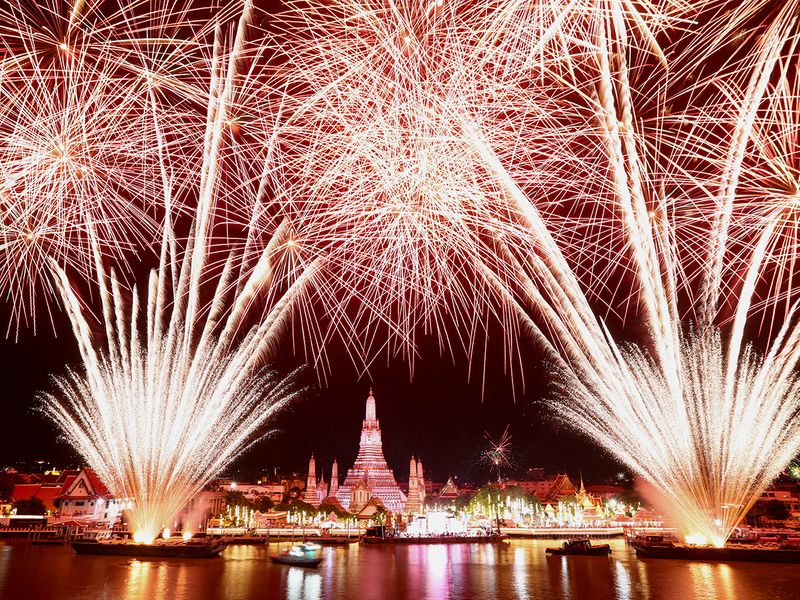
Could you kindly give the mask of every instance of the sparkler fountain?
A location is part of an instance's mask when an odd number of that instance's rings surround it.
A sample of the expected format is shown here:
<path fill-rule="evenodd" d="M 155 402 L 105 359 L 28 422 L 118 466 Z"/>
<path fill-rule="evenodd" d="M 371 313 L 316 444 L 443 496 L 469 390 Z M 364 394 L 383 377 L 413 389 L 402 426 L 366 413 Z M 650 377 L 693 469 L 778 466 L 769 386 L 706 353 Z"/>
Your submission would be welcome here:
<path fill-rule="evenodd" d="M 82 356 L 83 367 L 55 380 L 56 391 L 42 395 L 45 410 L 116 497 L 132 503 L 128 519 L 135 540 L 149 544 L 163 531 L 184 504 L 257 438 L 276 411 L 301 393 L 293 375 L 285 377 L 263 366 L 273 340 L 282 329 L 314 273 L 314 264 L 287 270 L 280 268 L 282 256 L 295 250 L 284 224 L 275 228 L 262 253 L 254 254 L 253 231 L 246 231 L 250 250 L 230 253 L 218 269 L 210 259 L 218 241 L 214 226 L 224 201 L 231 202 L 230 193 L 222 194 L 224 166 L 237 164 L 227 127 L 233 114 L 249 105 L 241 96 L 247 79 L 236 70 L 253 57 L 245 50 L 245 35 L 252 7 L 246 2 L 229 49 L 219 29 L 216 33 L 208 81 L 206 129 L 200 169 L 175 170 L 176 162 L 169 157 L 171 133 L 165 130 L 155 100 L 151 106 L 159 161 L 158 176 L 165 216 L 158 267 L 151 272 L 145 289 L 132 288 L 129 299 L 119 276 L 104 265 L 101 244 L 93 228 L 88 227 L 101 311 L 102 336 L 92 332 L 93 315 L 64 267 L 52 259 L 51 265 Z M 180 251 L 175 230 L 175 201 L 191 180 L 196 186 L 196 204 L 188 243 Z M 262 302 L 268 307 L 253 325 L 255 302 Z M 255 177 L 254 185 L 261 189 L 265 182 Z"/>
<path fill-rule="evenodd" d="M 778 13 L 750 63 L 752 83 L 738 101 L 743 108 L 730 135 L 699 137 L 698 131 L 669 131 L 670 119 L 663 115 L 653 140 L 636 116 L 628 59 L 637 51 L 629 23 L 644 24 L 623 3 L 614 1 L 527 12 L 519 5 L 478 15 L 461 3 L 436 3 L 422 8 L 398 2 L 389 8 L 349 1 L 332 10 L 313 3 L 286 22 L 301 24 L 294 64 L 305 91 L 287 122 L 286 144 L 299 152 L 306 182 L 292 192 L 311 200 L 335 191 L 334 213 L 364 216 L 384 210 L 376 225 L 386 227 L 399 213 L 420 225 L 404 231 L 404 249 L 381 240 L 400 256 L 389 263 L 376 251 L 357 254 L 367 263 L 358 269 L 384 285 L 368 303 L 377 308 L 398 297 L 395 286 L 425 287 L 441 280 L 461 290 L 459 277 L 438 277 L 442 264 L 396 277 L 386 264 L 430 265 L 407 253 L 415 239 L 442 245 L 438 258 L 467 255 L 481 291 L 466 309 L 472 315 L 497 294 L 505 300 L 499 314 L 514 314 L 551 355 L 563 377 L 557 405 L 562 415 L 652 484 L 667 498 L 686 537 L 721 546 L 763 489 L 800 448 L 800 385 L 794 371 L 800 352 L 800 327 L 791 308 L 762 355 L 746 345 L 744 335 L 759 280 L 786 204 L 770 209 L 771 220 L 751 208 L 738 222 L 751 233 L 754 222 L 768 226 L 753 239 L 728 234 L 735 208 L 754 205 L 737 196 L 738 177 L 761 104 L 770 102 L 768 114 L 796 117 L 796 100 L 776 87 L 766 94 L 771 77 L 797 77 L 794 68 L 774 68 L 782 48 L 791 43 L 795 17 L 790 2 Z M 618 264 L 633 280 L 631 296 L 612 310 L 635 313 L 643 326 L 643 346 L 618 341 L 594 311 L 590 290 L 576 273 L 588 263 Z M 543 196 L 558 207 L 566 196 L 582 197 L 598 209 L 571 224 L 580 231 L 601 230 L 578 241 L 554 225 L 569 223 L 555 210 L 544 211 L 530 199 Z M 721 282 L 742 278 L 731 323 L 719 322 Z M 713 163 L 720 155 L 728 157 L 718 192 L 712 192 L 692 163 Z M 477 234 L 457 226 L 476 214 L 493 225 Z M 519 51 L 525 36 L 511 37 L 515 24 L 529 37 L 528 53 Z M 415 193 L 385 185 L 386 181 L 413 182 Z M 427 224 L 430 207 L 444 208 L 443 215 Z M 596 239 L 612 240 L 616 247 L 590 248 Z M 671 156 L 657 149 L 669 138 L 674 146 Z M 561 59 L 546 51 L 551 43 L 563 48 Z M 653 51 L 657 36 L 646 34 L 644 46 Z M 449 190 L 469 190 L 453 204 Z M 691 300 L 688 312 L 678 308 L 682 295 Z M 575 182 L 578 168 L 588 176 L 585 183 Z M 693 330 L 681 321 L 697 316 Z M 568 212 L 586 208 L 573 200 Z M 551 16 L 550 26 L 532 17 Z M 398 329 L 408 336 L 407 320 Z M 699 272 L 703 290 L 695 290 Z"/>

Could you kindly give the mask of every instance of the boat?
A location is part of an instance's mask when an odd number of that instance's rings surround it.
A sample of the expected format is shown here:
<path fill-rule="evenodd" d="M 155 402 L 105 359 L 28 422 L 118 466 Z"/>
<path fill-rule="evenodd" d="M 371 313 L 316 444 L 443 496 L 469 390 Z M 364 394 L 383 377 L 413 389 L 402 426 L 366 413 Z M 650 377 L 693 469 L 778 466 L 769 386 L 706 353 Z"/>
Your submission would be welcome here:
<path fill-rule="evenodd" d="M 150 558 L 210 558 L 217 557 L 226 548 L 227 542 L 205 538 L 197 539 L 193 538 L 188 540 L 178 539 L 156 540 L 151 544 L 145 544 L 126 539 L 76 539 L 71 544 L 74 551 L 79 554 L 86 555 L 99 555 L 122 556 Z"/>
<path fill-rule="evenodd" d="M 59 535 L 49 535 L 35 538 L 30 542 L 35 545 L 63 545 L 66 541 L 66 537 Z"/>
<path fill-rule="evenodd" d="M 309 543 L 303 543 L 287 549 L 280 553 L 271 555 L 272 562 L 294 566 L 315 568 L 322 562 L 321 549 L 320 545 Z"/>
<path fill-rule="evenodd" d="M 506 540 L 506 534 L 492 533 L 463 534 L 459 533 L 432 535 L 407 535 L 396 532 L 383 526 L 368 528 L 361 540 L 363 543 L 370 544 L 457 544 L 480 543 L 498 543 Z"/>
<path fill-rule="evenodd" d="M 350 544 L 359 542 L 360 540 L 359 536 L 329 535 L 324 536 L 318 536 L 313 538 L 315 544 L 330 546 L 346 546 Z"/>
<path fill-rule="evenodd" d="M 558 556 L 606 556 L 611 553 L 611 549 L 608 544 L 592 545 L 588 539 L 581 539 L 579 540 L 568 540 L 563 542 L 561 547 L 555 548 L 547 548 L 545 551 L 546 554 Z"/>
<path fill-rule="evenodd" d="M 800 549 L 795 545 L 774 545 L 754 544 L 742 545 L 738 544 L 721 547 L 693 545 L 684 544 L 666 539 L 656 539 L 661 536 L 649 536 L 643 539 L 637 538 L 632 543 L 638 558 L 674 559 L 681 560 L 710 561 L 737 561 L 783 563 L 800 563 Z"/>

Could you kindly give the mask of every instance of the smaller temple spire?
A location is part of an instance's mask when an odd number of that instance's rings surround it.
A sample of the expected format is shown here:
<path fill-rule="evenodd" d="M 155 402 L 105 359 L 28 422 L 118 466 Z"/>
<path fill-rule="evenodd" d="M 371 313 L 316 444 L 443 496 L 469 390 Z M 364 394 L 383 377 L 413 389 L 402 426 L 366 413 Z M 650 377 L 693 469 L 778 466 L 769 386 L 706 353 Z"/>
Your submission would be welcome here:
<path fill-rule="evenodd" d="M 334 459 L 332 467 L 331 474 L 330 490 L 329 495 L 334 496 L 337 494 L 339 486 L 338 469 L 338 463 L 336 459 Z"/>
<path fill-rule="evenodd" d="M 319 500 L 317 496 L 317 485 L 315 469 L 315 461 L 313 453 L 312 454 L 309 463 L 308 474 L 305 492 L 304 491 L 303 501 L 314 506 L 319 506 Z"/>
<path fill-rule="evenodd" d="M 425 499 L 426 495 L 424 478 L 423 465 L 421 458 L 417 462 L 417 470 L 418 488 L 420 499 L 420 505 L 424 506 Z"/>

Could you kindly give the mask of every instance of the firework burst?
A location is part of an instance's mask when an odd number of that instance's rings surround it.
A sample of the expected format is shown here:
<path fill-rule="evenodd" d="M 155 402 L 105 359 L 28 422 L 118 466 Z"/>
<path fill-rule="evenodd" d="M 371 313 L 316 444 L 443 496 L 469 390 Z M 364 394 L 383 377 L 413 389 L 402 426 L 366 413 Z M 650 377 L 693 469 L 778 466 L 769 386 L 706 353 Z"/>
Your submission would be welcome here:
<path fill-rule="evenodd" d="M 502 473 L 504 469 L 511 469 L 514 465 L 514 454 L 512 450 L 511 439 L 508 425 L 505 429 L 497 441 L 487 432 L 485 432 L 485 438 L 488 442 L 488 447 L 481 452 L 479 456 L 479 464 L 488 467 L 491 473 L 495 474 L 498 483 L 502 483 Z"/>
<path fill-rule="evenodd" d="M 798 355 L 798 332 L 790 309 L 762 359 L 746 346 L 744 335 L 758 281 L 778 240 L 778 219 L 748 241 L 760 219 L 754 205 L 737 191 L 757 121 L 767 133 L 795 121 L 794 70 L 778 59 L 787 47 L 793 52 L 793 5 L 786 4 L 748 60 L 727 77 L 749 77 L 742 96 L 724 99 L 735 126 L 711 131 L 687 112 L 672 118 L 666 105 L 676 97 L 673 81 L 690 82 L 694 66 L 669 77 L 660 40 L 668 27 L 679 40 L 673 45 L 705 60 L 721 46 L 719 13 L 700 4 L 664 3 L 636 8 L 625 2 L 574 3 L 565 8 L 536 3 L 472 10 L 460 3 L 378 6 L 354 2 L 330 7 L 314 4 L 291 11 L 284 27 L 301 31 L 288 67 L 300 77 L 287 85 L 292 99 L 283 130 L 280 151 L 289 205 L 318 223 L 331 213 L 336 227 L 352 216 L 357 235 L 330 245 L 352 249 L 341 264 L 365 287 L 364 304 L 407 336 L 413 323 L 391 313 L 412 304 L 432 323 L 441 324 L 439 286 L 475 300 L 452 305 L 478 315 L 501 296 L 503 311 L 517 310 L 526 329 L 549 350 L 568 382 L 559 405 L 564 416 L 657 486 L 671 501 L 685 530 L 720 545 L 756 497 L 797 449 L 794 369 Z M 637 324 L 641 348 L 620 341 L 595 314 L 598 300 L 610 314 Z M 788 161 L 791 130 L 783 136 L 765 135 L 761 158 L 779 151 Z M 476 292 L 446 271 L 462 256 L 469 279 L 478 279 Z M 753 1 L 735 10 L 734 21 L 744 23 L 764 7 Z M 708 88 L 699 84 L 683 95 L 684 102 L 708 101 Z M 733 314 L 725 328 L 721 298 L 736 289 Z M 789 197 L 794 194 L 785 166 L 771 160 Z M 696 31 L 682 36 L 683 18 L 707 19 Z M 773 88 L 771 110 L 760 109 L 771 80 Z M 487 231 L 474 234 L 474 221 L 491 223 Z M 684 317 L 698 319 L 695 333 L 681 322 Z M 659 90 L 646 109 L 645 89 Z M 651 444 L 645 460 L 633 446 Z M 743 202 L 749 217 L 733 221 Z M 709 165 L 725 156 L 720 174 Z M 730 94 L 723 75 L 713 80 Z M 783 204 L 770 214 L 786 216 Z M 653 70 L 650 81 L 636 74 Z M 712 115 L 721 109 L 705 104 Z M 777 251 L 776 260 L 790 270 Z"/>
<path fill-rule="evenodd" d="M 158 267 L 151 272 L 145 287 L 127 293 L 118 275 L 104 266 L 101 239 L 87 228 L 101 310 L 102 336 L 91 333 L 94 317 L 82 300 L 80 287 L 54 259 L 50 262 L 81 353 L 83 368 L 56 379 L 56 391 L 42 396 L 46 412 L 117 497 L 133 503 L 128 520 L 136 540 L 149 543 L 162 531 L 181 507 L 261 434 L 275 411 L 303 391 L 294 384 L 294 375 L 282 376 L 262 365 L 314 272 L 314 264 L 299 273 L 276 275 L 275 268 L 287 246 L 287 226 L 277 226 L 256 259 L 229 254 L 220 262 L 214 256 L 231 244 L 224 238 L 219 245 L 221 207 L 231 204 L 231 191 L 221 192 L 229 170 L 243 162 L 230 155 L 241 150 L 230 137 L 229 117 L 241 95 L 244 31 L 250 23 L 251 7 L 247 5 L 230 40 L 218 32 L 211 58 L 203 150 L 196 172 L 175 171 L 170 155 L 171 132 L 156 127 L 157 173 L 165 213 Z M 174 202 L 188 186 L 185 175 L 194 187 L 195 206 L 189 238 L 182 248 L 175 231 Z M 257 205 L 242 197 L 239 206 Z"/>

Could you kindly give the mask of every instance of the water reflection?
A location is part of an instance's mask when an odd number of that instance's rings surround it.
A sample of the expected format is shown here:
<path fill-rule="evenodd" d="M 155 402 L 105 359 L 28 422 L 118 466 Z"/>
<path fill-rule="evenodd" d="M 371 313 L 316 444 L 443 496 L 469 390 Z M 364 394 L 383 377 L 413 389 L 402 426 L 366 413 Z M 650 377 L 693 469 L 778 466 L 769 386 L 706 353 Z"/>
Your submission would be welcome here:
<path fill-rule="evenodd" d="M 317 600 L 321 598 L 322 584 L 322 577 L 319 573 L 298 567 L 288 567 L 286 593 L 287 600 Z"/>
<path fill-rule="evenodd" d="M 200 598 L 234 600 L 281 598 L 317 600 L 323 598 L 363 598 L 367 600 L 469 598 L 519 598 L 525 600 L 548 600 L 557 598 L 643 600 L 667 598 L 795 600 L 799 574 L 795 565 L 695 563 L 665 560 L 640 560 L 620 541 L 612 541 L 612 557 L 546 557 L 543 550 L 554 542 L 536 541 L 517 541 L 500 545 L 360 546 L 325 548 L 323 565 L 315 571 L 270 563 L 269 554 L 278 550 L 277 545 L 235 546 L 227 549 L 219 560 L 137 560 L 108 557 L 76 556 L 69 548 L 0 544 L 0 598 L 48 599 L 53 600 L 129 598 L 133 600 L 168 598 L 176 600 Z"/>
<path fill-rule="evenodd" d="M 132 600 L 144 599 L 146 594 L 150 588 L 150 571 L 153 565 L 148 561 L 132 560 L 129 565 L 127 580 L 124 587 L 128 590 L 128 597 Z"/>
<path fill-rule="evenodd" d="M 733 600 L 739 596 L 735 594 L 732 585 L 732 575 L 730 566 L 722 563 L 690 563 L 689 568 L 695 597 L 699 599 L 708 599 Z"/>
<path fill-rule="evenodd" d="M 626 565 L 624 565 L 620 560 L 614 560 L 614 574 L 616 597 L 620 600 L 631 600 L 631 576 Z"/>
<path fill-rule="evenodd" d="M 522 600 L 528 600 L 529 596 L 527 588 L 527 580 L 528 564 L 526 558 L 526 550 L 522 547 L 516 547 L 514 550 L 513 559 L 514 581 L 514 589 L 518 598 Z"/>

